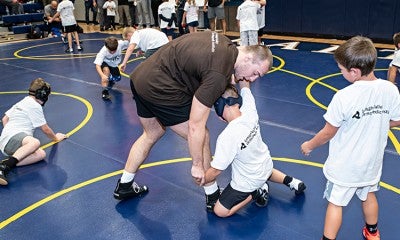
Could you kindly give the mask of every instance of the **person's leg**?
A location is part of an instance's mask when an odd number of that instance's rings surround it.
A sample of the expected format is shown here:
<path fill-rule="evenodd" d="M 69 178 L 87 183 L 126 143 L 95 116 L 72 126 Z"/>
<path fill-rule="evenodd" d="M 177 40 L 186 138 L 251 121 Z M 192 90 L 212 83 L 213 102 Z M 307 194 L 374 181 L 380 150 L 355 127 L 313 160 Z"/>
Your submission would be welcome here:
<path fill-rule="evenodd" d="M 220 202 L 219 199 L 216 203 L 214 207 L 214 212 L 217 216 L 222 217 L 227 217 L 231 216 L 246 205 L 250 202 L 252 201 L 252 197 L 250 194 L 245 200 L 241 202 L 234 206 L 230 209 L 225 208 Z"/>
<path fill-rule="evenodd" d="M 127 26 L 131 26 L 132 18 L 131 20 L 131 15 L 129 9 L 129 5 L 124 5 L 124 10 L 127 21 L 127 22 L 126 26 L 129 27 Z"/>
<path fill-rule="evenodd" d="M 88 26 L 89 23 L 89 13 L 90 5 L 91 7 L 90 1 L 84 1 L 85 11 L 85 21 Z"/>
<path fill-rule="evenodd" d="M 34 163 L 41 160 L 45 157 L 45 153 L 43 150 L 36 153 L 40 146 L 40 141 L 37 139 L 31 136 L 26 136 L 22 141 L 22 146 L 16 150 L 12 156 L 19 160 L 17 166 L 26 165 L 30 163 Z M 26 162 L 24 163 L 21 162 Z"/>
<path fill-rule="evenodd" d="M 130 151 L 128 157 L 124 170 L 130 173 L 136 173 L 139 168 L 147 157 L 151 149 L 158 140 L 163 136 L 165 132 L 165 128 L 160 124 L 156 118 L 145 118 L 139 117 L 140 122 L 143 128 L 143 133 L 135 142 L 132 146 Z"/>
<path fill-rule="evenodd" d="M 366 200 L 362 202 L 362 208 L 366 225 L 364 229 L 363 230 L 364 237 L 367 235 L 379 236 L 379 233 L 377 225 L 378 225 L 378 219 L 379 207 L 375 192 L 369 192 Z"/>
<path fill-rule="evenodd" d="M 225 18 L 220 20 L 222 28 L 223 33 L 225 36 L 226 32 L 226 22 Z"/>
<path fill-rule="evenodd" d="M 211 31 L 215 31 L 216 29 L 216 21 L 215 23 L 216 19 L 217 18 L 209 18 L 209 23 Z"/>
<path fill-rule="evenodd" d="M 93 21 L 92 21 L 94 25 L 97 25 L 98 24 L 97 19 L 97 7 L 94 7 L 92 3 L 91 8 L 91 10 L 93 14 L 93 19 L 92 17 Z"/>
<path fill-rule="evenodd" d="M 324 237 L 328 238 L 329 239 L 336 239 L 337 234 L 340 228 L 342 221 L 342 207 L 329 202 L 327 207 L 325 219 L 324 230 Z"/>
<path fill-rule="evenodd" d="M 274 182 L 283 184 L 287 186 L 292 190 L 295 190 L 295 194 L 298 195 L 303 193 L 306 188 L 306 185 L 300 180 L 286 174 L 274 168 L 270 177 L 268 180 Z"/>
<path fill-rule="evenodd" d="M 72 34 L 74 35 L 75 43 L 76 41 L 78 51 L 82 50 L 82 47 L 80 45 L 79 35 L 77 31 L 74 31 Z"/>
<path fill-rule="evenodd" d="M 65 33 L 67 34 L 68 44 L 69 49 L 72 50 L 72 33 L 70 32 Z"/>

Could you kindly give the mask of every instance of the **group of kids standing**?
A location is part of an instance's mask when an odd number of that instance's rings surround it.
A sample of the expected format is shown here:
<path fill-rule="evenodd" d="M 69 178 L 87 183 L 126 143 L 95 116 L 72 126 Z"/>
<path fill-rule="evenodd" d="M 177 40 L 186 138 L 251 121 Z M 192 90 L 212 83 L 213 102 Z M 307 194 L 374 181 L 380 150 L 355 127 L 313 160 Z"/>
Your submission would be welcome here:
<path fill-rule="evenodd" d="M 389 81 L 377 78 L 374 74 L 377 57 L 377 52 L 371 40 L 364 37 L 356 36 L 340 45 L 333 55 L 344 78 L 352 84 L 335 94 L 324 116 L 326 124 L 313 138 L 301 144 L 301 152 L 307 157 L 313 149 L 329 142 L 329 154 L 323 168 L 324 175 L 327 179 L 326 188 L 323 195 L 328 201 L 322 240 L 335 239 L 342 223 L 342 208 L 348 204 L 355 194 L 361 201 L 365 224 L 361 232 L 366 240 L 381 239 L 378 227 L 378 202 L 374 192 L 379 191 L 379 182 L 381 177 L 384 151 L 387 141 L 389 128 L 400 125 L 400 96 L 397 87 Z M 214 104 L 215 113 L 228 124 L 218 137 L 214 156 L 210 168 L 206 170 L 203 185 L 214 182 L 222 171 L 232 165 L 232 180 L 222 191 L 219 187 L 213 189 L 205 187 L 206 195 L 207 209 L 222 217 L 229 217 L 253 200 L 259 207 L 267 206 L 269 190 L 267 181 L 282 183 L 298 194 L 303 194 L 306 186 L 302 181 L 273 168 L 273 164 L 268 147 L 262 139 L 255 101 L 250 89 L 251 81 L 243 79 L 238 82 L 239 91 L 234 84 L 229 84 L 224 92 Z M 8 158 L 0 163 L 0 185 L 8 185 L 7 174 L 15 167 L 34 163 L 44 159 L 46 154 L 40 147 L 40 141 L 33 137 L 34 130 L 39 127 L 52 141 L 60 141 L 69 137 L 61 133 L 56 133 L 48 126 L 43 113 L 43 107 L 52 91 L 50 85 L 39 77 L 30 84 L 28 96 L 14 105 L 6 112 L 2 120 L 3 128 L 0 138 L 0 149 Z M 123 28 L 123 41 L 111 36 L 105 39 L 105 44 L 97 55 L 94 62 L 103 87 L 102 96 L 103 100 L 110 100 L 109 91 L 116 82 L 121 80 L 119 65 L 123 72 L 134 49 L 139 48 L 147 58 L 169 42 L 168 37 L 163 33 L 152 28 L 137 30 L 131 27 Z M 113 196 L 120 200 L 138 196 L 148 192 L 148 188 L 132 182 L 127 191 L 121 191 L 123 182 L 119 182 Z M 272 53 L 268 60 L 270 69 L 272 66 Z M 254 34 L 248 34 L 246 39 L 254 39 Z M 123 61 L 121 52 L 127 48 Z"/>

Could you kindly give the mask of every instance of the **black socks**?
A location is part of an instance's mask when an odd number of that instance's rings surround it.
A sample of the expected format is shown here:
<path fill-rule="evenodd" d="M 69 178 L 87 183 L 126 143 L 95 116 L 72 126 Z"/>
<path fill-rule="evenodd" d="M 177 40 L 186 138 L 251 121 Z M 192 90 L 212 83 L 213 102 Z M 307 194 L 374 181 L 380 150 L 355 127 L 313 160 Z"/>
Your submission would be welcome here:
<path fill-rule="evenodd" d="M 290 183 L 293 179 L 293 177 L 286 175 L 283 181 L 283 183 L 287 186 L 289 186 Z"/>
<path fill-rule="evenodd" d="M 10 157 L 6 160 L 5 160 L 1 163 L 3 164 L 9 168 L 10 169 L 15 168 L 18 162 L 18 160 L 16 158 L 11 156 L 12 157 Z"/>

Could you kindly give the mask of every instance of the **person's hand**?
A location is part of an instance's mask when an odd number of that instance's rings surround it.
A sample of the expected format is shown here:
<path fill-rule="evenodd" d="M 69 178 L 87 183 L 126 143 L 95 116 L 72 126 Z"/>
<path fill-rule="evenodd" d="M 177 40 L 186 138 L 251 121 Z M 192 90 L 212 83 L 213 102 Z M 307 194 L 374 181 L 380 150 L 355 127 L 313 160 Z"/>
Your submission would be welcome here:
<path fill-rule="evenodd" d="M 301 150 L 302 154 L 306 155 L 304 156 L 309 156 L 312 150 L 309 145 L 309 142 L 308 141 L 304 142 L 301 146 Z"/>
<path fill-rule="evenodd" d="M 121 64 L 120 66 L 120 70 L 123 72 L 125 72 L 126 64 Z"/>
<path fill-rule="evenodd" d="M 57 141 L 61 141 L 69 137 L 68 136 L 67 134 L 60 133 L 56 133 L 56 135 Z"/>
<path fill-rule="evenodd" d="M 205 177 L 204 168 L 202 166 L 198 166 L 192 165 L 191 172 L 193 178 L 197 185 L 198 184 L 199 186 L 203 186 L 205 182 Z"/>

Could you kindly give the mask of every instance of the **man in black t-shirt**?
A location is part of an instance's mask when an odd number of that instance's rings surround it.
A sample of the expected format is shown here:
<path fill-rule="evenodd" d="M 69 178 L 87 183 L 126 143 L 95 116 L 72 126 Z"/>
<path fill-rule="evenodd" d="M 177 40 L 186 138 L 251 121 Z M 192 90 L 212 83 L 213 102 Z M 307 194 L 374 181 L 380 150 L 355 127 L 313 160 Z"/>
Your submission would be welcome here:
<path fill-rule="evenodd" d="M 148 155 L 153 145 L 164 135 L 167 126 L 178 135 L 188 140 L 192 163 L 191 172 L 195 182 L 200 186 L 204 185 L 204 172 L 210 167 L 211 155 L 209 143 L 209 135 L 206 124 L 212 106 L 230 82 L 247 81 L 252 82 L 266 74 L 272 65 L 272 53 L 266 46 L 254 46 L 238 47 L 223 35 L 208 31 L 184 35 L 166 44 L 137 67 L 130 76 L 131 80 L 131 86 L 135 99 L 138 115 L 144 131 L 132 146 L 121 178 L 114 192 L 114 197 L 120 200 L 136 196 L 148 191 L 147 187 L 137 185 L 134 181 L 135 174 Z M 211 211 L 219 195 L 219 191 L 216 181 L 205 187 L 207 208 Z"/>

